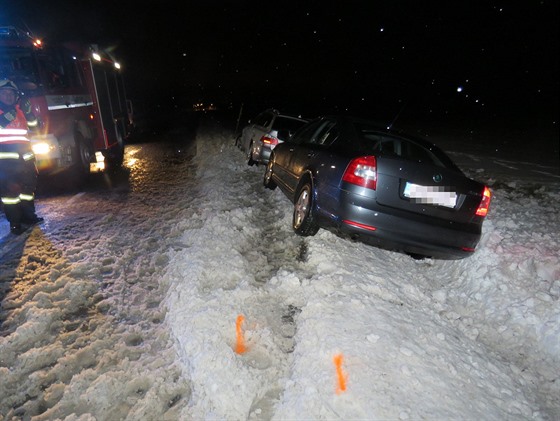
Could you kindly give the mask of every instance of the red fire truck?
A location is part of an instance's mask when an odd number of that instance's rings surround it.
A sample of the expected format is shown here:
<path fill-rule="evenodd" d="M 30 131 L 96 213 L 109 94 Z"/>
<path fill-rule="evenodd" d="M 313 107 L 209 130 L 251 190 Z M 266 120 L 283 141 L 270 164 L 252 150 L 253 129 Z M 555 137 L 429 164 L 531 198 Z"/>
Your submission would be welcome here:
<path fill-rule="evenodd" d="M 53 173 L 72 168 L 77 169 L 82 175 L 120 166 L 123 160 L 124 144 L 132 126 L 132 107 L 127 98 L 119 63 L 93 45 L 84 45 L 76 43 L 68 43 L 53 45 L 44 45 L 41 41 L 14 27 L 0 27 L 0 79 L 6 78 L 15 82 L 23 95 L 30 99 L 34 113 L 40 120 L 40 129 L 30 133 L 30 137 L 40 173 Z"/>

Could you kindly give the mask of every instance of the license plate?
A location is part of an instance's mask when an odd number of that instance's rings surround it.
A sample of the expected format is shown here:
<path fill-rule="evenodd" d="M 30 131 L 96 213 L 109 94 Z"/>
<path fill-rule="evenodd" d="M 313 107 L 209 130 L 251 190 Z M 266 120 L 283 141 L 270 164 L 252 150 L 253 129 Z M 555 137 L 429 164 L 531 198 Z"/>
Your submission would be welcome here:
<path fill-rule="evenodd" d="M 403 194 L 403 196 L 410 199 L 416 203 L 444 206 L 451 208 L 455 208 L 457 201 L 457 196 L 456 192 L 450 191 L 450 187 L 440 186 L 424 186 L 406 182 L 405 188 Z"/>

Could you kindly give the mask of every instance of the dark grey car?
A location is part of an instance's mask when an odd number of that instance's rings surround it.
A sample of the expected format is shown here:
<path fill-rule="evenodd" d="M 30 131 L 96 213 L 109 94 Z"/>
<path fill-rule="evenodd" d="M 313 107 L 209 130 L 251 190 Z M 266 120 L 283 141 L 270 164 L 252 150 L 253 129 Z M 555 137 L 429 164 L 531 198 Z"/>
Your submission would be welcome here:
<path fill-rule="evenodd" d="M 320 118 L 306 125 L 293 136 L 290 142 L 278 145 L 272 153 L 264 175 L 264 186 L 270 188 L 279 187 L 294 204 L 293 227 L 299 235 L 314 235 L 320 227 L 332 229 L 339 233 L 377 246 L 403 251 L 412 255 L 429 256 L 439 258 L 463 258 L 473 253 L 480 239 L 482 223 L 488 211 L 491 195 L 488 187 L 465 176 L 444 152 L 431 143 L 387 130 L 370 121 L 349 117 L 332 116 Z"/>
<path fill-rule="evenodd" d="M 248 164 L 251 165 L 268 162 L 272 150 L 280 143 L 289 140 L 294 132 L 309 121 L 298 117 L 281 113 L 276 110 L 271 109 L 263 112 L 245 126 L 237 141 L 239 147 L 247 154 Z"/>

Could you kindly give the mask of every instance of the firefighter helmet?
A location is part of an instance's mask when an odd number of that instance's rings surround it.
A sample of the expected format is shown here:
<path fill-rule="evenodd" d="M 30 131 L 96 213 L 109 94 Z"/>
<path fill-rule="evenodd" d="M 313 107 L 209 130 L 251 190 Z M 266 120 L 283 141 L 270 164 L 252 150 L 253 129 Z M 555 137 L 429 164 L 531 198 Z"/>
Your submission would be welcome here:
<path fill-rule="evenodd" d="M 15 83 L 8 79 L 4 79 L 0 80 L 0 89 L 11 89 L 16 91 L 17 92 L 19 91 L 17 86 Z"/>

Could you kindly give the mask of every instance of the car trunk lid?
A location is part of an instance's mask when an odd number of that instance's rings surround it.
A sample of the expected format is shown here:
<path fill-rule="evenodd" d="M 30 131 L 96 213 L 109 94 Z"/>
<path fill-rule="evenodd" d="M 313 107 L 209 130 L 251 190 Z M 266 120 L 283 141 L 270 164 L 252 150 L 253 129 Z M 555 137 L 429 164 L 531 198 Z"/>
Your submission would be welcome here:
<path fill-rule="evenodd" d="M 475 214 L 480 203 L 484 189 L 484 185 L 468 178 L 454 170 L 424 163 L 417 163 L 393 158 L 377 157 L 377 179 L 376 199 L 379 204 L 425 216 L 446 219 L 458 222 L 469 222 L 477 218 Z"/>

